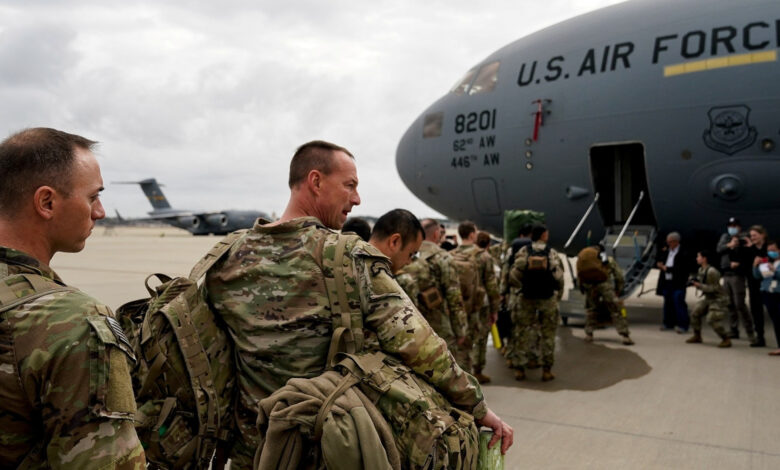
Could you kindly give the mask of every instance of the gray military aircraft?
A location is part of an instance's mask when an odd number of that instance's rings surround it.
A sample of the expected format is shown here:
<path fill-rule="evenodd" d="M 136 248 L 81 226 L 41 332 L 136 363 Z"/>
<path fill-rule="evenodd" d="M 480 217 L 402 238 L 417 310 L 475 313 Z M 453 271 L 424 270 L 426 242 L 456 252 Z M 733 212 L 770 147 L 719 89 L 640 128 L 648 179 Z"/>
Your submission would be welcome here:
<path fill-rule="evenodd" d="M 651 269 L 655 239 L 674 229 L 683 235 L 683 243 L 713 245 L 730 215 L 739 217 L 745 225 L 761 223 L 772 233 L 780 233 L 780 150 L 777 146 L 780 129 L 780 3 L 776 0 L 692 0 L 678 1 L 634 0 L 598 10 L 542 30 L 503 47 L 469 70 L 453 88 L 418 117 L 400 140 L 395 161 L 404 184 L 426 204 L 455 220 L 469 219 L 497 234 L 501 231 L 503 210 L 521 208 L 545 212 L 553 243 L 574 255 L 584 245 L 604 240 L 627 271 L 629 290 Z"/>
<path fill-rule="evenodd" d="M 149 213 L 149 219 L 162 221 L 176 227 L 182 228 L 196 235 L 206 235 L 210 234 L 223 235 L 239 229 L 251 228 L 258 217 L 262 217 L 268 219 L 268 215 L 263 212 L 243 210 L 205 211 L 196 211 L 173 209 L 154 178 L 150 178 L 141 181 L 133 182 L 115 182 L 115 184 L 139 184 L 154 210 Z"/>

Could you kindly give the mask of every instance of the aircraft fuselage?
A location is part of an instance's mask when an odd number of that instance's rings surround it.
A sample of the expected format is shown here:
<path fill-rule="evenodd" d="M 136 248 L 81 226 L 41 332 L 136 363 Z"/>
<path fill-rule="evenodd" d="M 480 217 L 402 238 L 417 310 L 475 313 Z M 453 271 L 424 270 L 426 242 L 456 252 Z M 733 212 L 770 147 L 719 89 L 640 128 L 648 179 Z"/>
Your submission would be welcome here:
<path fill-rule="evenodd" d="M 502 48 L 479 63 L 471 77 L 428 108 L 411 126 L 399 144 L 396 161 L 400 176 L 413 193 L 436 210 L 456 220 L 470 219 L 495 233 L 501 233 L 503 210 L 519 208 L 545 212 L 553 243 L 562 246 L 598 192 L 598 212 L 587 220 L 572 249 L 600 239 L 607 227 L 625 223 L 642 190 L 647 199 L 639 206 L 633 223 L 656 226 L 662 233 L 674 230 L 707 242 L 724 231 L 728 216 L 741 217 L 743 225 L 764 224 L 771 232 L 780 230 L 780 199 L 776 195 L 780 174 L 780 64 L 776 55 L 780 44 L 780 3 L 763 0 L 740 2 L 699 0 L 683 2 L 632 1 L 584 15 L 538 32 Z M 497 68 L 493 82 L 480 82 L 480 74 L 486 75 Z"/>

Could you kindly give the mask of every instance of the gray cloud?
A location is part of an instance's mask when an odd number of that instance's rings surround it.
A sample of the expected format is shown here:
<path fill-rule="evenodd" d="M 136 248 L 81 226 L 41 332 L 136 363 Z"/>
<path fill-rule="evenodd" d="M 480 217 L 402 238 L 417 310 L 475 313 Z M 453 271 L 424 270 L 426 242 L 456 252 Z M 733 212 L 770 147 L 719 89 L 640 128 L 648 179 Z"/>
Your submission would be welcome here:
<path fill-rule="evenodd" d="M 178 206 L 203 209 L 248 208 L 281 212 L 287 199 L 286 175 L 290 157 L 299 143 L 320 137 L 349 147 L 357 156 L 363 203 L 355 213 L 378 215 L 395 207 L 406 207 L 422 216 L 435 214 L 406 191 L 395 171 L 395 151 L 398 139 L 420 111 L 443 94 L 472 65 L 513 40 L 570 16 L 617 0 L 551 0 L 543 4 L 502 0 L 489 5 L 463 1 L 414 2 L 410 0 L 366 2 L 348 1 L 173 1 L 70 0 L 41 2 L 0 1 L 0 134 L 38 125 L 57 127 L 102 141 L 99 154 L 105 182 L 155 177 L 166 184 L 167 197 Z M 118 209 L 126 216 L 139 216 L 149 210 L 139 188 L 108 185 L 103 200 L 108 210 Z"/>

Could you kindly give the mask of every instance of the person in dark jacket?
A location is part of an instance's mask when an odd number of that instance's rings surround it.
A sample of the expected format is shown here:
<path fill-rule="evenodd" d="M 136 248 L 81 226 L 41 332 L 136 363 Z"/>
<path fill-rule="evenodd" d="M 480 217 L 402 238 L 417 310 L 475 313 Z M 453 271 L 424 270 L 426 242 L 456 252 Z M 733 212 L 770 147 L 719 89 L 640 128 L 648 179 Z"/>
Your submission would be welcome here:
<path fill-rule="evenodd" d="M 685 301 L 686 285 L 689 275 L 692 271 L 692 265 L 688 252 L 682 248 L 680 242 L 681 238 L 678 232 L 670 232 L 666 238 L 666 247 L 660 251 L 656 259 L 656 265 L 660 271 L 656 294 L 664 296 L 663 317 L 663 323 L 662 330 L 674 330 L 681 334 L 687 333 L 690 323 L 687 305 Z"/>
<path fill-rule="evenodd" d="M 717 253 L 720 257 L 720 270 L 722 274 L 723 284 L 728 297 L 728 313 L 730 329 L 729 338 L 739 338 L 739 323 L 741 319 L 746 335 L 751 343 L 755 341 L 755 336 L 752 316 L 749 311 L 746 304 L 746 280 L 751 274 L 752 259 L 748 259 L 748 253 L 747 242 L 748 234 L 743 232 L 739 220 L 734 217 L 728 218 L 727 232 L 722 234 L 717 245 Z"/>

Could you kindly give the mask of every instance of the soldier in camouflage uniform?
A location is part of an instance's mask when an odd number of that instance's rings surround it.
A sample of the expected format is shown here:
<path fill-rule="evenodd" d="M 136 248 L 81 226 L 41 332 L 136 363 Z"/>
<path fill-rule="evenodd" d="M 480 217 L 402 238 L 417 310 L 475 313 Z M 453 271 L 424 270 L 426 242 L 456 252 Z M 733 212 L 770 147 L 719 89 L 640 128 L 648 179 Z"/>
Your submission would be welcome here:
<path fill-rule="evenodd" d="M 513 349 L 515 345 L 520 344 L 521 338 L 513 335 L 522 331 L 514 327 L 512 318 L 517 316 L 516 312 L 519 308 L 522 288 L 516 284 L 512 286 L 509 282 L 509 275 L 517 253 L 522 247 L 531 245 L 531 238 L 532 224 L 524 224 L 520 229 L 517 237 L 511 241 L 505 253 L 501 268 L 499 288 L 504 303 L 505 313 L 499 313 L 497 324 L 501 337 L 505 339 L 503 351 L 504 356 L 507 360 L 507 364 L 511 367 L 512 363 L 511 359 L 515 354 Z M 535 329 L 536 342 L 532 344 L 526 344 L 525 352 L 527 360 L 526 368 L 534 369 L 539 367 L 539 339 L 541 335 L 537 324 L 531 327 Z"/>
<path fill-rule="evenodd" d="M 324 372 L 333 329 L 329 299 L 324 279 L 322 258 L 335 256 L 333 250 L 322 250 L 327 241 L 329 247 L 353 206 L 360 203 L 357 174 L 353 158 L 346 149 L 321 141 L 314 141 L 299 147 L 291 162 L 289 183 L 292 198 L 280 220 L 272 223 L 260 220 L 207 275 L 206 283 L 209 300 L 226 325 L 235 343 L 239 386 L 239 395 L 236 412 L 240 433 L 231 454 L 234 468 L 250 468 L 259 439 L 256 423 L 259 401 L 271 394 L 293 377 L 312 378 Z M 397 357 L 431 382 L 455 406 L 472 413 L 480 424 L 489 426 L 503 439 L 504 452 L 512 442 L 512 429 L 486 407 L 478 381 L 457 366 L 443 340 L 436 335 L 393 279 L 388 258 L 357 236 L 341 235 L 346 238 L 344 261 L 355 277 L 347 286 L 357 285 L 359 291 L 348 288 L 346 301 L 363 311 L 365 344 L 372 344 Z"/>
<path fill-rule="evenodd" d="M 514 337 L 521 339 L 513 347 L 513 354 L 509 359 L 515 371 L 515 379 L 524 381 L 527 362 L 527 352 L 536 342 L 537 332 L 533 326 L 538 324 L 541 332 L 540 346 L 543 371 L 542 381 L 554 380 L 551 370 L 554 362 L 554 352 L 556 333 L 559 320 L 558 303 L 562 294 L 564 269 L 558 253 L 547 245 L 549 234 L 545 226 L 540 225 L 533 227 L 530 246 L 523 247 L 517 254 L 509 275 L 509 284 L 522 290 L 522 294 L 513 316 L 515 330 Z M 537 260 L 545 266 L 535 270 Z"/>
<path fill-rule="evenodd" d="M 623 289 L 625 281 L 622 271 L 617 264 L 614 258 L 605 254 L 602 245 L 597 245 L 601 255 L 606 258 L 606 266 L 608 273 L 608 277 L 606 281 L 594 283 L 581 282 L 581 287 L 585 290 L 586 299 L 585 342 L 593 342 L 593 332 L 597 322 L 597 313 L 600 308 L 606 308 L 609 312 L 617 332 L 623 337 L 622 341 L 623 345 L 633 345 L 630 335 L 627 319 L 623 314 L 624 308 L 619 296 Z"/>
<path fill-rule="evenodd" d="M 717 347 L 724 348 L 732 347 L 724 323 L 728 310 L 728 298 L 725 290 L 720 284 L 720 274 L 718 270 L 709 264 L 709 259 L 715 259 L 713 254 L 708 251 L 700 251 L 697 256 L 696 260 L 700 267 L 695 278 L 690 284 L 703 292 L 704 296 L 695 306 L 691 314 L 691 324 L 693 331 L 693 336 L 686 340 L 687 343 L 702 343 L 701 328 L 702 317 L 706 315 L 706 321 L 722 340 Z"/>
<path fill-rule="evenodd" d="M 462 296 L 457 272 L 450 254 L 439 246 L 440 236 L 439 223 L 432 219 L 426 219 L 421 222 L 425 233 L 425 239 L 420 246 L 418 258 L 405 267 L 397 278 L 399 284 L 438 335 L 445 340 L 450 351 L 454 354 L 459 365 L 463 368 L 469 364 L 469 349 L 466 348 L 468 318 L 463 306 Z"/>
<path fill-rule="evenodd" d="M 498 314 L 499 292 L 492 256 L 483 248 L 476 244 L 478 232 L 475 224 L 469 221 L 465 221 L 458 225 L 458 231 L 462 243 L 450 253 L 454 256 L 461 256 L 465 259 L 473 260 L 476 277 L 475 299 L 471 306 L 471 311 L 467 312 L 468 317 L 469 333 L 474 339 L 470 354 L 475 377 L 482 383 L 490 383 L 490 377 L 482 373 L 486 360 L 487 337 L 491 326 L 496 320 Z"/>
<path fill-rule="evenodd" d="M 107 307 L 89 296 L 65 284 L 48 265 L 56 251 L 75 252 L 82 250 L 95 222 L 105 216 L 98 194 L 103 189 L 98 162 L 90 150 L 95 143 L 85 138 L 52 129 L 37 128 L 23 131 L 8 138 L 0 146 L 0 309 L 5 309 L 0 315 L 0 468 L 43 468 L 88 469 L 95 468 L 140 469 L 145 467 L 145 456 L 133 425 L 135 404 L 127 360 L 132 359 L 132 351 L 120 327 Z M 32 295 L 26 303 L 18 299 Z"/>
<path fill-rule="evenodd" d="M 424 231 L 418 219 L 409 211 L 402 209 L 395 209 L 380 217 L 376 222 L 370 235 L 369 243 L 381 251 L 390 260 L 393 273 L 397 273 L 412 261 L 415 254 L 419 249 L 424 237 Z"/>

